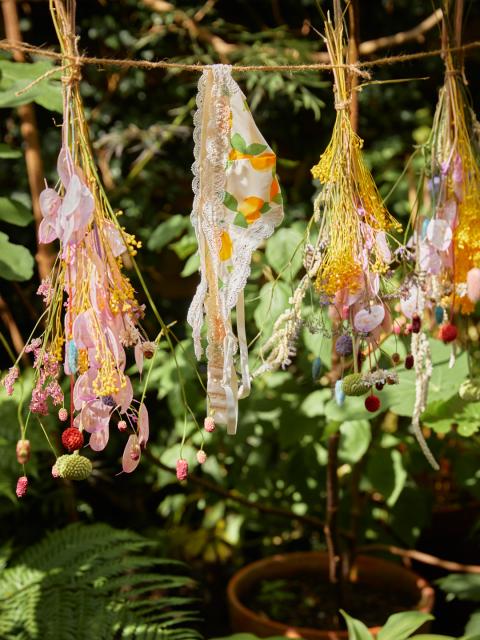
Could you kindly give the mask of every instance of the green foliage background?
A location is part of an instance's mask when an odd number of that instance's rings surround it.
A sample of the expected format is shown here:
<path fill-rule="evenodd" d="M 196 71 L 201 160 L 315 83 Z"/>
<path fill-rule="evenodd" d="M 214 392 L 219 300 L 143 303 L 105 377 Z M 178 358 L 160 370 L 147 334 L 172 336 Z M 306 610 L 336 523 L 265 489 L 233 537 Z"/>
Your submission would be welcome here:
<path fill-rule="evenodd" d="M 40 432 L 30 431 L 34 454 L 28 469 L 31 480 L 28 497 L 19 504 L 13 493 L 19 471 L 14 455 L 21 388 L 11 400 L 0 395 L 0 519 L 3 541 L 11 540 L 17 550 L 38 540 L 47 531 L 77 520 L 131 528 L 154 538 L 168 555 L 188 561 L 205 586 L 204 612 L 217 612 L 225 579 L 244 562 L 280 550 L 323 547 L 323 532 L 294 516 L 324 516 L 326 440 L 332 430 L 341 429 L 341 528 L 358 530 L 359 543 L 378 542 L 412 546 L 430 537 L 447 506 L 466 516 L 465 527 L 450 534 L 464 540 L 475 521 L 474 511 L 467 509 L 480 499 L 477 431 L 480 426 L 480 404 L 461 405 L 455 392 L 466 373 L 466 354 L 461 355 L 454 370 L 448 368 L 449 350 L 435 343 L 435 371 L 425 423 L 432 429 L 431 446 L 443 463 L 440 476 L 433 475 L 408 430 L 414 391 L 413 372 L 402 372 L 399 389 L 383 391 L 382 413 L 371 417 L 354 398 L 339 410 L 324 375 L 329 366 L 330 342 L 304 330 L 297 358 L 290 369 L 265 376 L 255 384 L 251 397 L 242 402 L 238 437 L 230 439 L 220 430 L 207 439 L 208 460 L 202 469 L 195 468 L 194 455 L 199 442 L 194 432 L 184 452 L 194 473 L 224 491 L 239 492 L 249 500 L 291 511 L 291 518 L 261 514 L 195 482 L 181 487 L 172 474 L 147 458 L 132 477 L 118 476 L 121 439 L 113 437 L 105 453 L 95 460 L 91 481 L 74 487 L 54 482 L 49 475 L 53 457 Z M 201 420 L 205 401 L 193 370 L 193 352 L 184 318 L 197 281 L 196 243 L 188 220 L 191 204 L 192 123 L 197 77 L 191 73 L 94 68 L 83 68 L 82 90 L 102 178 L 115 208 L 124 211 L 124 225 L 144 242 L 137 260 L 166 322 L 177 321 L 175 330 L 183 348 L 177 352 L 189 402 Z M 310 62 L 324 46 L 316 31 L 323 28 L 316 0 L 221 0 L 211 3 L 181 1 L 160 12 L 148 0 L 83 0 L 78 3 L 78 27 L 82 49 L 91 55 L 211 63 L 220 61 L 209 35 L 214 34 L 230 46 L 222 61 L 256 64 Z M 246 291 L 249 336 L 261 334 L 256 346 L 268 335 L 275 317 L 285 307 L 301 267 L 299 257 L 287 264 L 285 258 L 302 238 L 316 188 L 309 171 L 328 142 L 334 116 L 329 73 L 251 73 L 237 76 L 261 130 L 276 152 L 287 217 L 282 227 L 254 257 L 252 275 Z M 420 166 L 419 156 L 401 176 L 414 147 L 427 139 L 442 73 L 441 59 L 429 58 L 422 61 L 374 69 L 374 80 L 408 80 L 402 83 L 369 85 L 360 94 L 360 127 L 368 162 L 383 196 L 388 196 L 390 210 L 405 223 L 409 213 L 409 195 L 415 188 Z M 38 282 L 33 259 L 35 244 L 19 123 L 13 107 L 20 101 L 14 95 L 49 66 L 43 60 L 23 68 L 10 62 L 7 54 L 0 54 L 0 134 L 0 290 L 26 339 L 42 306 L 35 295 Z M 148 393 L 152 435 L 150 452 L 167 467 L 174 467 L 184 422 L 175 363 L 165 348 L 157 358 Z M 413 3 L 403 0 L 360 2 L 360 40 L 370 40 L 414 27 L 434 10 L 431 2 Z M 21 97 L 35 100 L 47 181 L 56 183 L 55 164 L 60 142 L 58 78 L 52 77 Z M 24 38 L 33 44 L 56 43 L 45 2 L 25 2 L 20 5 Z M 418 41 L 376 52 L 382 56 L 438 46 L 438 27 Z M 474 40 L 480 24 L 478 1 L 468 4 L 464 40 Z M 476 53 L 465 61 L 474 107 L 478 107 L 478 57 Z M 226 631 L 223 612 L 207 628 L 218 635 Z M 385 353 L 406 353 L 407 346 L 391 341 L 385 345 Z M 53 419 L 44 424 L 54 443 L 58 441 L 59 427 Z M 442 632 L 461 633 L 459 623 L 443 621 Z M 323 370 L 311 377 L 315 358 L 322 359 Z M 146 325 L 153 337 L 158 332 L 151 313 Z M 197 21 L 200 32 L 193 36 L 187 19 Z M 462 543 L 455 553 L 458 559 L 471 547 Z M 7 352 L 1 351 L 3 369 L 10 365 Z M 211 5 L 211 9 L 199 20 L 199 12 Z M 22 392 L 28 398 L 28 374 Z"/>

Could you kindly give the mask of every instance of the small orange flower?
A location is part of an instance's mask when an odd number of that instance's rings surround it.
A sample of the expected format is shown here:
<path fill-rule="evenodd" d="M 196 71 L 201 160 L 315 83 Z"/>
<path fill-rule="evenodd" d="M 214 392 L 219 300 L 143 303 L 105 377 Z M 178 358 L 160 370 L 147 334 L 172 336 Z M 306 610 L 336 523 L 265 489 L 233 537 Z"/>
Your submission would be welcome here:
<path fill-rule="evenodd" d="M 259 171 L 266 171 L 273 168 L 276 162 L 276 156 L 271 152 L 266 152 L 262 154 L 262 155 L 250 158 L 250 162 L 253 168 Z"/>
<path fill-rule="evenodd" d="M 271 184 L 270 191 L 270 201 L 273 201 L 276 195 L 278 195 L 280 191 L 279 183 L 277 177 L 274 177 L 274 178 Z"/>

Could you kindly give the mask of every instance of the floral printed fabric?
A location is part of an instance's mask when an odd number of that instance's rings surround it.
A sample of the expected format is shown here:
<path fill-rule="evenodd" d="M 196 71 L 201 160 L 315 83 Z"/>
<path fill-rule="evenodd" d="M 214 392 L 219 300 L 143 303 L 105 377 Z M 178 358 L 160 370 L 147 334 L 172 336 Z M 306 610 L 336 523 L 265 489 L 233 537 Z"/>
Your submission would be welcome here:
<path fill-rule="evenodd" d="M 201 280 L 188 314 L 188 320 L 192 327 L 197 358 L 202 356 L 201 329 L 206 319 L 208 345 L 206 352 L 209 365 L 207 390 L 211 412 L 217 423 L 226 423 L 229 433 L 235 433 L 237 418 L 237 398 L 248 396 L 250 381 L 244 322 L 243 291 L 249 275 L 252 252 L 272 233 L 283 217 L 282 197 L 276 171 L 276 157 L 256 126 L 243 94 L 231 75 L 231 68 L 226 65 L 214 65 L 204 71 L 199 83 L 198 110 L 195 116 L 195 155 L 193 188 L 195 195 L 192 218 L 199 246 Z M 238 350 L 240 356 L 241 384 L 239 388 L 233 359 Z M 237 336 L 233 331 L 230 314 L 237 307 Z"/>

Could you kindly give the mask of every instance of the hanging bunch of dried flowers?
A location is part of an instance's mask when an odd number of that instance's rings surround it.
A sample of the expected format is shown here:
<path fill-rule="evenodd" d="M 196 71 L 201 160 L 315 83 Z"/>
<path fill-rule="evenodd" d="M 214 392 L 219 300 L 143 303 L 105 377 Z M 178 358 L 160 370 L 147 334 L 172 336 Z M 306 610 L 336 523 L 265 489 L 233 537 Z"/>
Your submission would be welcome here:
<path fill-rule="evenodd" d="M 74 25 L 75 3 L 50 0 L 50 9 L 63 53 L 63 103 L 62 144 L 57 162 L 58 182 L 55 188 L 46 188 L 40 195 L 40 205 L 43 217 L 39 230 L 39 241 L 44 244 L 59 240 L 59 252 L 49 278 L 43 281 L 38 290 L 45 304 L 44 329 L 40 336 L 30 339 L 24 351 L 33 355 L 34 382 L 28 418 L 17 447 L 17 460 L 24 465 L 29 458 L 28 425 L 32 416 L 47 416 L 54 407 L 66 427 L 61 436 L 66 453 L 58 457 L 52 469 L 52 475 L 77 480 L 86 479 L 92 471 L 91 460 L 79 452 L 86 443 L 85 434 L 89 434 L 88 444 L 93 451 L 101 451 L 107 446 L 112 418 L 117 417 L 117 427 L 127 438 L 122 465 L 125 473 L 136 469 L 149 436 L 149 421 L 143 395 L 139 401 L 134 399 L 132 384 L 126 372 L 126 349 L 132 348 L 137 366 L 141 374 L 144 360 L 154 357 L 157 343 L 149 341 L 140 324 L 145 313 L 123 268 L 123 261 L 135 255 L 141 244 L 120 226 L 102 187 L 95 166 L 79 86 L 79 68 L 75 61 L 78 55 Z M 16 364 L 3 381 L 10 395 L 19 372 Z M 70 380 L 70 392 L 65 399 L 61 384 L 61 369 Z M 24 496 L 27 482 L 25 476 L 20 479 L 16 495 Z"/>
<path fill-rule="evenodd" d="M 313 289 L 317 296 L 320 320 L 316 324 L 316 329 L 335 341 L 335 350 L 341 360 L 341 374 L 348 373 L 336 384 L 336 398 L 342 403 L 345 395 L 368 395 L 365 401 L 366 408 L 373 412 L 380 408 L 380 400 L 372 391 L 398 382 L 397 372 L 378 368 L 377 351 L 383 336 L 392 330 L 389 300 L 396 295 L 389 268 L 394 258 L 389 245 L 389 233 L 400 230 L 400 226 L 386 210 L 362 154 L 363 141 L 354 131 L 350 122 L 350 96 L 349 77 L 344 58 L 345 45 L 341 19 L 334 26 L 328 16 L 325 26 L 325 39 L 333 70 L 336 119 L 331 140 L 311 174 L 321 182 L 321 189 L 315 201 L 313 217 L 309 224 L 309 234 L 315 231 L 317 240 L 306 246 L 304 264 L 306 272 L 291 300 L 291 307 L 276 322 L 272 336 L 263 347 L 263 363 L 255 374 L 280 366 L 287 366 L 295 349 L 293 344 L 302 322 L 301 303 L 307 292 Z M 362 374 L 362 363 L 368 359 L 368 369 Z M 331 321 L 333 329 L 325 330 Z"/>

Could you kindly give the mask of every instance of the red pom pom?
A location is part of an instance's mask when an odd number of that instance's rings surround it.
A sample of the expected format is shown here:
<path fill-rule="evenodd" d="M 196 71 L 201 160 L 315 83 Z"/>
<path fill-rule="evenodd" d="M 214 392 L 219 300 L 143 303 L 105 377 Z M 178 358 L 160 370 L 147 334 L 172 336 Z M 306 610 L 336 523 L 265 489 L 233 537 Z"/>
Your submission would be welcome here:
<path fill-rule="evenodd" d="M 62 443 L 65 448 L 70 451 L 74 451 L 79 449 L 83 446 L 84 442 L 84 438 L 82 433 L 77 428 L 73 427 L 68 427 L 62 434 Z"/>
<path fill-rule="evenodd" d="M 444 343 L 448 343 L 452 342 L 457 338 L 458 332 L 456 326 L 450 323 L 448 323 L 441 326 L 439 330 L 439 337 Z"/>
<path fill-rule="evenodd" d="M 369 395 L 365 400 L 365 408 L 370 412 L 375 412 L 379 409 L 381 404 L 380 400 L 377 396 L 373 395 Z"/>

